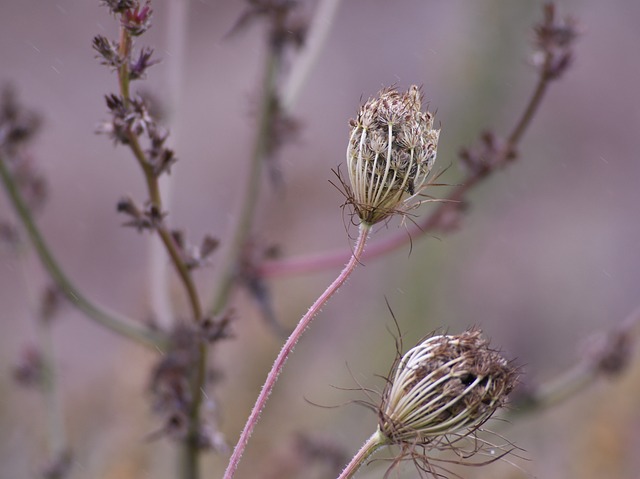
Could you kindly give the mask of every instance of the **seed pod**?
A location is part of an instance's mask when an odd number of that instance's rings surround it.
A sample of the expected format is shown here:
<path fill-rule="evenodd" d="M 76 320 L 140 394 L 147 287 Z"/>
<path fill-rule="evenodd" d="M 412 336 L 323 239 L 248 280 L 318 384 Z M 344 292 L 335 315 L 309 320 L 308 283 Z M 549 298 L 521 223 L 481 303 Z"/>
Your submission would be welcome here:
<path fill-rule="evenodd" d="M 400 93 L 394 88 L 383 89 L 376 98 L 370 99 L 362 106 L 355 120 L 351 120 L 351 132 L 346 156 L 351 187 L 349 201 L 354 205 L 355 211 L 363 223 L 372 225 L 384 220 L 395 213 L 403 212 L 416 204 L 414 200 L 426 185 L 427 178 L 436 158 L 437 144 L 440 131 L 433 128 L 433 114 L 421 111 L 422 96 L 418 87 L 414 85 L 405 93 Z"/>
<path fill-rule="evenodd" d="M 384 393 L 379 415 L 379 429 L 392 444 L 407 445 L 426 445 L 438 438 L 451 434 L 462 435 L 471 434 L 487 420 L 497 409 L 505 404 L 506 398 L 518 380 L 516 370 L 496 351 L 491 349 L 479 330 L 472 330 L 456 336 L 442 335 L 430 337 L 406 353 L 397 364 Z"/>

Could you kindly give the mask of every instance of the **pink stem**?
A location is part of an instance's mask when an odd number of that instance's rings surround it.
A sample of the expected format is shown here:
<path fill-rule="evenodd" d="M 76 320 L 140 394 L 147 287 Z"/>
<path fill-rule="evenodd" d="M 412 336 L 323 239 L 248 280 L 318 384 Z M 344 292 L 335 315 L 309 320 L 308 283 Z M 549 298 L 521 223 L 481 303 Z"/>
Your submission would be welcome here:
<path fill-rule="evenodd" d="M 327 269 L 344 263 L 349 255 L 348 251 L 342 250 L 322 253 L 308 256 L 269 260 L 259 266 L 259 274 L 264 277 L 273 277 L 304 274 Z M 375 259 L 401 247 L 410 242 L 412 238 L 418 237 L 434 229 L 440 222 L 447 209 L 451 207 L 451 203 L 443 202 L 433 213 L 419 224 L 409 226 L 407 230 L 403 230 L 379 240 L 370 246 L 360 259 Z M 450 199 L 461 197 L 460 192 L 456 190 L 447 201 L 454 201 Z"/>
<path fill-rule="evenodd" d="M 346 280 L 356 267 L 360 260 L 371 226 L 366 224 L 361 224 L 358 238 L 352 256 L 340 274 L 314 303 L 302 318 L 287 340 L 275 361 L 270 371 L 237 443 L 235 447 L 224 475 L 224 479 L 231 479 L 236 472 L 239 462 L 266 402 L 289 355 L 302 335 L 321 308 Z"/>
<path fill-rule="evenodd" d="M 339 479 L 349 479 L 353 477 L 358 470 L 370 456 L 380 448 L 389 443 L 388 439 L 384 437 L 379 428 L 364 444 L 351 461 L 344 469 L 338 478 Z"/>

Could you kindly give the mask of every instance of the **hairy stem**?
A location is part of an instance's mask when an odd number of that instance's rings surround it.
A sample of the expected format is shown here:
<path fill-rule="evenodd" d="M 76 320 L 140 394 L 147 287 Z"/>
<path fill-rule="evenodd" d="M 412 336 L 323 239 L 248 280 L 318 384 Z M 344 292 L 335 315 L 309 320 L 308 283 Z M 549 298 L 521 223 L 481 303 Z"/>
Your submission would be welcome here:
<path fill-rule="evenodd" d="M 358 238 L 352 256 L 340 274 L 313 304 L 302 318 L 283 346 L 270 371 L 242 432 L 233 452 L 223 479 L 231 479 L 236 472 L 239 462 L 266 402 L 289 355 L 301 337 L 321 308 L 347 279 L 359 263 L 370 231 L 371 225 L 361 224 Z"/>
<path fill-rule="evenodd" d="M 152 331 L 147 328 L 91 302 L 80 292 L 61 269 L 36 225 L 30 210 L 22 196 L 8 168 L 4 159 L 0 157 L 0 176 L 11 202 L 27 233 L 43 265 L 55 283 L 68 300 L 95 322 L 112 331 L 147 346 L 163 348 L 167 342 L 164 336 Z"/>
<path fill-rule="evenodd" d="M 339 479 L 349 479 L 353 477 L 360 467 L 364 464 L 367 459 L 379 449 L 388 443 L 387 439 L 378 428 L 375 433 L 366 441 L 350 462 L 344 469 L 338 478 Z"/>

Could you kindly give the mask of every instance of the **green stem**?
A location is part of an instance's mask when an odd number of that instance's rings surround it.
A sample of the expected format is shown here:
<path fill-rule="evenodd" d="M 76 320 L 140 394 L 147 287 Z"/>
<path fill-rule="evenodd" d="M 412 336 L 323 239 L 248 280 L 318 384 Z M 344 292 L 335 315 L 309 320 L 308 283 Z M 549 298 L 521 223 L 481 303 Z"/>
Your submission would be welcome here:
<path fill-rule="evenodd" d="M 338 479 L 351 479 L 367 459 L 379 449 L 389 443 L 388 439 L 382 434 L 379 428 L 376 431 L 364 444 L 341 473 Z"/>
<path fill-rule="evenodd" d="M 223 267 L 221 276 L 210 309 L 212 315 L 219 314 L 226 305 L 237 275 L 237 267 L 244 247 L 250 234 L 260 191 L 260 182 L 263 164 L 276 106 L 275 97 L 276 82 L 280 64 L 280 52 L 275 49 L 270 49 L 266 60 L 258 127 L 247 178 L 238 222 L 230 244 L 230 249 L 225 257 L 226 261 Z"/>
<path fill-rule="evenodd" d="M 135 323 L 128 319 L 94 304 L 85 297 L 66 276 L 51 253 L 43 237 L 35 224 L 29 208 L 22 196 L 6 164 L 4 158 L 0 157 L 0 175 L 6 191 L 18 216 L 22 222 L 33 245 L 43 265 L 55 283 L 66 297 L 70 301 L 90 318 L 99 324 L 114 332 L 148 346 L 161 348 L 165 346 L 166 340 L 163 336 Z"/>
<path fill-rule="evenodd" d="M 122 63 L 118 70 L 118 75 L 120 91 L 123 98 L 125 107 L 129 106 L 130 98 L 130 89 L 129 66 L 128 62 L 130 57 L 132 43 L 130 35 L 125 28 L 121 27 L 120 31 L 119 46 L 119 55 L 122 60 Z"/>
<path fill-rule="evenodd" d="M 198 362 L 191 386 L 192 390 L 191 392 L 193 400 L 189 413 L 188 432 L 183 444 L 182 459 L 182 479 L 197 479 L 200 477 L 199 464 L 199 460 L 201 448 L 200 441 L 200 412 L 205 394 L 204 389 L 206 384 L 207 362 L 207 355 L 208 351 L 206 343 L 201 342 L 198 347 Z"/>

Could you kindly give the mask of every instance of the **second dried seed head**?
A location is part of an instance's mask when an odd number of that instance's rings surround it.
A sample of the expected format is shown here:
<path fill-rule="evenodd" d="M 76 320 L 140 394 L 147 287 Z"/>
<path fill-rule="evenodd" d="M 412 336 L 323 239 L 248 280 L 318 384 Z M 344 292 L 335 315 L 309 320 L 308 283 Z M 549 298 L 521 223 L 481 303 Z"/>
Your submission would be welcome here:
<path fill-rule="evenodd" d="M 517 372 L 500 353 L 490 348 L 487 340 L 483 338 L 479 330 L 469 330 L 460 335 L 441 335 L 430 337 L 406 353 L 399 361 L 390 379 L 384 394 L 379 416 L 379 429 L 392 444 L 426 445 L 448 435 L 464 436 L 472 433 L 487 420 L 498 408 L 504 405 L 517 380 Z"/>

